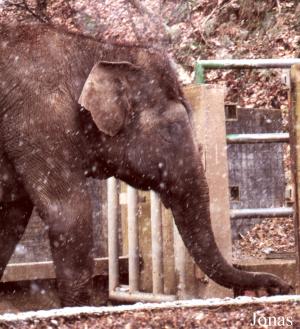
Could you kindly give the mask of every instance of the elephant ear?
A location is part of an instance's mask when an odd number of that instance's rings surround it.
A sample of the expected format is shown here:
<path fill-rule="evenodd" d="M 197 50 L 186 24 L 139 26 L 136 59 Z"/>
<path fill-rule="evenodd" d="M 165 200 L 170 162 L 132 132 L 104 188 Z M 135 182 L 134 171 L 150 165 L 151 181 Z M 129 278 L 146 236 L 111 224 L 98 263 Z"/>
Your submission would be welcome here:
<path fill-rule="evenodd" d="M 124 71 L 124 67 L 132 65 L 131 63 L 123 62 L 109 63 L 111 62 L 101 62 L 96 64 L 95 64 L 88 77 L 83 87 L 78 103 L 91 113 L 91 115 L 95 123 L 99 130 L 108 135 L 113 136 L 118 133 L 124 124 L 126 112 L 122 101 L 124 90 L 121 83 L 120 76 L 120 71 L 116 69 L 122 67 L 122 71 Z"/>

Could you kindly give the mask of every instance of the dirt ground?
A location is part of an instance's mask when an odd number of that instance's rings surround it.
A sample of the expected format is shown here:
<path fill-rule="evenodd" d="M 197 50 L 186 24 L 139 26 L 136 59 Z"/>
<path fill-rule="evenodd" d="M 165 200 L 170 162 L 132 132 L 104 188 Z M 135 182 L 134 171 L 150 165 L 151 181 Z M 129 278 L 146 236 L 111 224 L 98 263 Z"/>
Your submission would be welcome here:
<path fill-rule="evenodd" d="M 58 315 L 46 318 L 33 316 L 29 318 L 18 321 L 5 320 L 0 317 L 0 328 L 7 329 L 53 329 L 57 328 L 64 329 L 80 329 L 123 328 L 127 329 L 152 328 L 163 329 L 180 328 L 208 328 L 228 328 L 232 329 L 263 328 L 300 328 L 300 302 L 299 297 L 295 300 L 271 303 L 267 302 L 259 302 L 255 304 L 236 305 L 194 306 L 170 307 L 154 308 L 148 307 L 121 311 L 101 310 L 101 313 L 88 314 L 83 312 L 71 315 Z"/>
<path fill-rule="evenodd" d="M 33 280 L 33 281 L 5 283 L 0 283 L 0 315 L 6 313 L 16 313 L 32 311 L 55 309 L 59 308 L 60 306 L 55 280 Z M 108 301 L 108 281 L 107 277 L 98 276 L 94 278 L 94 286 L 92 298 L 93 302 L 93 305 L 100 306 L 107 305 Z M 2 329 L 1 322 L 0 323 L 0 329 Z"/>

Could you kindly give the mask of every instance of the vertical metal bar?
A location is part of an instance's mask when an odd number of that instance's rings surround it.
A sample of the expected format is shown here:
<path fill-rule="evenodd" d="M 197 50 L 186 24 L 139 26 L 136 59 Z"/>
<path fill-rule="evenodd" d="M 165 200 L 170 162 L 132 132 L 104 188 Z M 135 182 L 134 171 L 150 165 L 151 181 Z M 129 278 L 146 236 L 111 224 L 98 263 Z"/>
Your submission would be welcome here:
<path fill-rule="evenodd" d="M 137 197 L 138 195 L 136 190 L 130 186 L 127 187 L 128 209 L 128 237 L 129 275 L 129 291 L 132 292 L 138 291 L 139 281 L 139 257 L 138 234 L 137 209 Z"/>
<path fill-rule="evenodd" d="M 152 267 L 153 289 L 153 294 L 159 294 L 163 293 L 164 286 L 163 271 L 163 256 L 162 233 L 162 215 L 161 204 L 159 196 L 155 192 L 151 191 L 150 193 L 151 207 L 151 230 L 152 252 Z"/>
<path fill-rule="evenodd" d="M 186 261 L 185 256 L 186 258 L 186 249 L 181 237 L 178 231 L 177 227 L 174 222 L 173 228 L 174 240 L 174 253 L 175 267 L 175 271 L 177 279 L 177 295 L 179 299 L 185 299 L 186 297 Z"/>
<path fill-rule="evenodd" d="M 290 124 L 291 146 L 292 170 L 292 175 L 294 183 L 295 189 L 294 219 L 294 228 L 295 234 L 296 252 L 297 272 L 296 279 L 296 293 L 300 293 L 300 221 L 299 217 L 300 197 L 300 149 L 299 151 L 300 143 L 300 64 L 292 65 L 291 74 L 292 89 L 290 94 L 291 98 Z"/>
<path fill-rule="evenodd" d="M 110 177 L 107 182 L 107 193 L 108 211 L 107 215 L 108 223 L 108 252 L 109 274 L 109 292 L 114 291 L 119 284 L 119 270 L 118 247 L 118 200 L 117 181 L 114 177 Z"/>
<path fill-rule="evenodd" d="M 195 83 L 198 84 L 204 84 L 205 82 L 205 70 L 204 66 L 198 63 L 196 63 L 195 70 Z"/>

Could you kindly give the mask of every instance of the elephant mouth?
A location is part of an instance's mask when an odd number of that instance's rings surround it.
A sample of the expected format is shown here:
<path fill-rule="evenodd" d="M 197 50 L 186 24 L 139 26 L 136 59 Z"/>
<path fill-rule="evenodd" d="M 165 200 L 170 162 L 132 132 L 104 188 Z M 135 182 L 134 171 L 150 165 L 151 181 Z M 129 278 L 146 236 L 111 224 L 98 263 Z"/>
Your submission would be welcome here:
<path fill-rule="evenodd" d="M 135 170 L 119 168 L 114 175 L 117 178 L 122 180 L 133 187 L 145 191 L 152 190 L 159 194 L 162 202 L 166 208 L 170 208 L 171 204 L 171 192 L 172 188 L 170 188 L 168 182 L 169 178 L 167 174 L 168 172 L 164 161 L 161 161 L 157 164 L 152 164 L 151 169 L 152 167 L 151 173 L 145 174 L 146 170 L 145 169 L 144 174 L 142 170 L 137 171 Z"/>
<path fill-rule="evenodd" d="M 167 181 L 165 173 L 166 173 L 166 170 L 162 171 L 160 170 L 159 176 L 160 176 L 159 182 L 158 186 L 156 190 L 160 196 L 160 198 L 164 206 L 168 209 L 171 207 L 172 201 L 172 188 L 169 187 Z"/>

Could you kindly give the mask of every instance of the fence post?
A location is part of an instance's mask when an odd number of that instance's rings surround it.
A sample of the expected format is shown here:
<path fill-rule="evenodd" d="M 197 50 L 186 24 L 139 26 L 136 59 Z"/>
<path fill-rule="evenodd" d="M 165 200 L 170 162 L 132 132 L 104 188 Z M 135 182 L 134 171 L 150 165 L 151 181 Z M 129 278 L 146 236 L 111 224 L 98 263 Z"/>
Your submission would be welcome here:
<path fill-rule="evenodd" d="M 166 209 L 162 204 L 162 214 L 163 222 L 162 220 L 163 232 L 163 264 L 164 272 L 163 270 L 164 276 L 164 294 L 177 294 L 177 286 L 175 268 L 174 242 L 174 232 L 173 230 L 174 226 L 173 222 L 174 222 L 172 213 L 170 209 Z"/>
<path fill-rule="evenodd" d="M 195 83 L 198 84 L 204 84 L 205 82 L 205 70 L 203 66 L 204 65 L 202 65 L 198 63 L 196 63 L 195 70 Z"/>
<path fill-rule="evenodd" d="M 292 118 L 291 122 L 292 126 L 291 147 L 293 159 L 293 172 L 295 187 L 294 225 L 295 235 L 295 247 L 297 271 L 297 277 L 295 290 L 299 295 L 300 291 L 300 228 L 299 210 L 300 204 L 300 64 L 292 65 L 291 72 L 291 80 L 292 84 L 291 101 L 292 110 L 291 114 Z"/>
<path fill-rule="evenodd" d="M 127 188 L 127 195 L 128 217 L 128 245 L 129 279 L 129 290 L 131 293 L 139 290 L 139 252 L 138 231 L 137 210 L 138 194 L 137 190 L 132 187 L 128 185 Z"/>
<path fill-rule="evenodd" d="M 231 229 L 229 211 L 230 206 L 229 202 L 228 173 L 225 120 L 224 101 L 225 93 L 223 87 L 219 86 L 201 84 L 203 85 L 192 85 L 185 88 L 185 94 L 192 106 L 193 110 L 193 115 L 194 127 L 198 143 L 203 146 L 203 159 L 210 192 L 210 205 L 212 226 L 217 243 L 224 257 L 231 263 L 232 250 L 231 241 Z M 196 272 L 196 276 L 199 280 L 198 284 L 199 288 L 198 293 L 201 297 L 219 297 L 232 296 L 232 291 L 218 285 L 210 280 L 206 283 L 207 279 L 197 267 Z"/>
<path fill-rule="evenodd" d="M 114 177 L 108 178 L 107 192 L 108 214 L 107 218 L 108 224 L 108 248 L 109 270 L 109 293 L 113 292 L 119 284 L 119 261 L 118 238 L 118 214 L 117 210 L 118 206 L 118 196 L 117 181 Z"/>
<path fill-rule="evenodd" d="M 164 293 L 164 286 L 163 263 L 163 252 L 162 221 L 162 211 L 160 199 L 158 194 L 152 191 L 150 192 L 151 208 L 151 240 L 152 254 L 152 271 L 153 293 L 156 294 L 160 294 Z"/>

